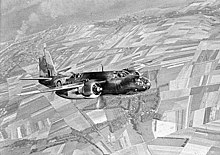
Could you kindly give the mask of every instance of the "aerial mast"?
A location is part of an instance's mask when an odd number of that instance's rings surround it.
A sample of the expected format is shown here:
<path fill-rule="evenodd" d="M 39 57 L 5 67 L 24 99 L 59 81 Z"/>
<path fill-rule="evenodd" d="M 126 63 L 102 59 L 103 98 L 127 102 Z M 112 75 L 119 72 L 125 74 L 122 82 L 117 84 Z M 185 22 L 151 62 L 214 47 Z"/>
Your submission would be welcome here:
<path fill-rule="evenodd" d="M 103 66 L 101 63 L 101 67 L 102 73 L 104 71 Z"/>

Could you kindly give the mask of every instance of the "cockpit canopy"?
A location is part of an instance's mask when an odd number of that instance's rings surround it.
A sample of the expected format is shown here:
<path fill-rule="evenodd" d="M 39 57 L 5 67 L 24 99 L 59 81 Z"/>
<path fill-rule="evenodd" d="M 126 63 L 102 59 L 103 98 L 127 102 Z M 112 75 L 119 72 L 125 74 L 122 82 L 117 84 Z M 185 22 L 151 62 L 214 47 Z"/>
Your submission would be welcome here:
<path fill-rule="evenodd" d="M 124 69 L 120 71 L 115 71 L 114 74 L 115 79 L 116 78 L 125 77 L 129 75 L 135 75 L 140 76 L 139 72 L 138 72 L 134 70 Z"/>
<path fill-rule="evenodd" d="M 121 71 L 115 71 L 114 73 L 114 77 L 116 78 L 125 77 L 130 74 L 128 73 L 130 72 L 123 70 Z"/>
<path fill-rule="evenodd" d="M 126 71 L 130 74 L 140 76 L 140 73 L 138 71 L 131 69 L 123 69 L 123 71 Z"/>

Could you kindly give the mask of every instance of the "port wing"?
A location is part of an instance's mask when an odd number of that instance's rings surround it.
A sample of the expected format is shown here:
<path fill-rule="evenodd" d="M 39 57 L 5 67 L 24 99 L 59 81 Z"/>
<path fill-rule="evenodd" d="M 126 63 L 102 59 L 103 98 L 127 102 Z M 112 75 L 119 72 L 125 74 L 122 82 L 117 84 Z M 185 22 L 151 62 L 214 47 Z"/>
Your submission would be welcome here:
<path fill-rule="evenodd" d="M 58 87 L 52 88 L 54 89 L 39 90 L 28 92 L 26 92 L 18 94 L 19 96 L 23 96 L 27 95 L 34 94 L 44 93 L 57 91 L 62 90 L 68 90 L 81 87 L 85 84 L 81 83 L 74 83 L 76 84 L 63 85 L 65 86 Z"/>
<path fill-rule="evenodd" d="M 52 80 L 52 78 L 40 77 L 36 77 L 38 78 L 20 78 L 20 80 Z"/>

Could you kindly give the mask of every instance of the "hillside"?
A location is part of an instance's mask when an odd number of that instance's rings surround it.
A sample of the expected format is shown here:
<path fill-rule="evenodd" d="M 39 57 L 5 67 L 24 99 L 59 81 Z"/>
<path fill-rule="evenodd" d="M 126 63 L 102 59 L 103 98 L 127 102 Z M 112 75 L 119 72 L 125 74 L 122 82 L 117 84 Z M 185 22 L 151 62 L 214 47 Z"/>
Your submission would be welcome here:
<path fill-rule="evenodd" d="M 178 0 L 178 4 L 173 0 L 136 0 L 134 4 L 131 0 L 73 0 L 65 0 L 65 3 L 61 0 L 1 0 L 1 27 L 0 31 L 1 35 L 1 39 L 0 42 L 4 42 L 13 39 L 21 37 L 35 33 L 51 27 L 57 27 L 62 24 L 63 25 L 70 23 L 75 24 L 79 24 L 87 22 L 91 22 L 99 20 L 107 20 L 112 18 L 116 18 L 124 14 L 128 14 L 145 9 L 151 8 L 164 7 L 173 6 L 171 7 L 179 6 L 183 4 L 193 0 Z"/>

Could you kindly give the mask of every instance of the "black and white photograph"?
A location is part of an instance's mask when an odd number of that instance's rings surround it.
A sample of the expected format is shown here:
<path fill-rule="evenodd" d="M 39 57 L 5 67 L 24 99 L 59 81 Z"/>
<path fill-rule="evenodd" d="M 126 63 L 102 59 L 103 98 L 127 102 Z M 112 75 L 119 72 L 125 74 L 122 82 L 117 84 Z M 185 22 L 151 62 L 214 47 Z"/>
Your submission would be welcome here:
<path fill-rule="evenodd" d="M 220 0 L 0 0 L 0 141 L 0 155 L 220 155 Z"/>

